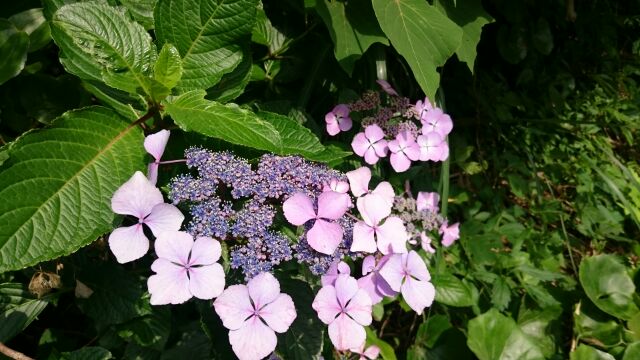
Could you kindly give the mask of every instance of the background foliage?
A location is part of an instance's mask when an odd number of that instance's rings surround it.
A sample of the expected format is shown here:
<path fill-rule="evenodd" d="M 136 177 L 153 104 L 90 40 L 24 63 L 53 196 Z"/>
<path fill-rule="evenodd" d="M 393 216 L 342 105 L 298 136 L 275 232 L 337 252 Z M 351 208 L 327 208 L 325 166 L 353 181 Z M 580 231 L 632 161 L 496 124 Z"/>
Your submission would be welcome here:
<path fill-rule="evenodd" d="M 140 126 L 178 128 L 166 156 L 180 157 L 185 145 L 197 141 L 253 157 L 261 151 L 300 155 L 346 169 L 353 165 L 347 137 L 329 138 L 323 133 L 323 115 L 335 105 L 375 86 L 375 79 L 385 76 L 401 94 L 415 100 L 425 95 L 439 100 L 457 124 L 450 138 L 452 156 L 442 179 L 439 168 L 421 167 L 390 178 L 396 186 L 411 178 L 413 189 L 448 189 L 448 216 L 462 222 L 460 242 L 439 256 L 430 268 L 437 291 L 436 304 L 423 317 L 407 311 L 406 304 L 395 302 L 376 307 L 368 341 L 381 347 L 383 359 L 640 359 L 640 302 L 636 291 L 640 230 L 640 155 L 637 143 L 640 109 L 640 3 L 636 1 L 381 0 L 229 1 L 166 0 L 78 2 L 71 0 L 26 1 L 4 3 L 0 10 L 0 314 L 0 341 L 38 358 L 103 359 L 114 358 L 229 358 L 230 350 L 223 327 L 206 302 L 193 302 L 177 308 L 151 307 L 145 294 L 148 263 L 119 266 L 108 254 L 103 236 L 118 222 L 107 206 L 110 195 L 134 170 L 146 167 Z M 286 359 L 333 358 L 323 327 L 311 313 L 301 314 L 286 338 L 280 338 L 278 352 Z M 310 303 L 314 295 L 310 286 L 284 271 L 278 277 L 297 303 Z M 159 175 L 166 180 L 180 170 L 173 167 Z M 200 15 L 186 17 L 185 8 Z"/>

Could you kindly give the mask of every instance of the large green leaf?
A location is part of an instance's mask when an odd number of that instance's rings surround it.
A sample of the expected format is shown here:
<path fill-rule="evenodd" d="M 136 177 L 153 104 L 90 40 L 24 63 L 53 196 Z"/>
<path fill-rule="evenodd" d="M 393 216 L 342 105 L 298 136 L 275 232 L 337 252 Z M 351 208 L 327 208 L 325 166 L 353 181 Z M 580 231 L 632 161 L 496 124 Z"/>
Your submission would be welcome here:
<path fill-rule="evenodd" d="M 207 90 L 207 97 L 218 102 L 225 103 L 233 100 L 243 94 L 245 88 L 251 79 L 252 73 L 252 58 L 249 50 L 245 48 L 243 55 L 243 59 L 239 65 L 231 72 L 224 75 L 216 85 Z"/>
<path fill-rule="evenodd" d="M 8 151 L 9 158 L 0 167 L 0 229 L 0 272 L 18 269 L 71 253 L 94 240 L 111 229 L 114 215 L 110 208 L 110 198 L 114 191 L 137 170 L 144 169 L 145 152 L 142 146 L 143 136 L 140 129 L 131 125 L 111 110 L 100 107 L 91 107 L 66 113 L 56 120 L 51 128 L 30 133 L 20 138 Z"/>
<path fill-rule="evenodd" d="M 20 31 L 23 31 L 29 35 L 29 52 L 35 51 L 45 46 L 51 41 L 50 28 L 43 14 L 43 10 L 40 8 L 34 8 L 13 15 L 7 20 L 11 21 Z"/>
<path fill-rule="evenodd" d="M 442 66 L 445 62 L 460 46 L 463 34 L 462 29 L 437 9 L 424 0 L 373 0 L 373 7 L 382 29 L 398 52 L 404 57 L 409 64 L 417 81 L 427 96 L 433 99 L 439 86 L 439 75 L 437 71 L 437 66 Z"/>
<path fill-rule="evenodd" d="M 591 301 L 599 308 L 609 314 L 627 320 L 639 311 L 633 300 L 633 295 L 635 292 L 635 286 L 626 269 L 613 255 L 599 255 L 583 259 L 580 265 L 579 274 L 580 283 Z"/>
<path fill-rule="evenodd" d="M 154 22 L 153 13 L 157 0 L 120 0 L 120 2 L 123 6 L 127 8 L 136 21 L 143 25 L 147 29 L 152 29 L 154 26 Z"/>
<path fill-rule="evenodd" d="M 157 56 L 155 47 L 150 36 L 141 25 L 129 19 L 121 8 L 117 8 L 101 3 L 91 2 L 89 3 L 76 3 L 63 6 L 54 14 L 51 26 L 53 39 L 61 49 L 60 60 L 67 71 L 83 79 L 103 81 L 110 86 L 131 93 L 142 93 L 151 95 L 152 91 L 148 79 Z"/>
<path fill-rule="evenodd" d="M 34 298 L 21 284 L 15 283 L 0 284 L 0 325 L 0 342 L 5 342 L 21 332 L 44 310 L 47 305 L 47 301 Z"/>
<path fill-rule="evenodd" d="M 154 12 L 156 37 L 160 46 L 167 42 L 175 45 L 183 59 L 183 76 L 178 86 L 184 90 L 199 89 L 206 89 L 216 84 L 224 74 L 232 71 L 242 61 L 242 42 L 244 38 L 248 40 L 253 26 L 258 0 L 159 0 Z"/>
<path fill-rule="evenodd" d="M 321 144 L 319 140 L 310 130 L 294 120 L 286 116 L 269 112 L 262 111 L 257 113 L 257 116 L 268 122 L 278 131 L 282 141 L 282 145 L 281 154 L 300 154 L 304 156 L 312 156 L 325 150 L 325 147 Z"/>
<path fill-rule="evenodd" d="M 377 42 L 388 45 L 388 41 L 381 29 L 374 14 L 370 1 L 366 0 L 356 0 L 345 2 L 338 1 L 318 0 L 316 4 L 316 9 L 327 27 L 330 35 L 334 43 L 334 50 L 335 56 L 341 66 L 348 74 L 352 73 L 355 63 L 371 45 Z"/>
<path fill-rule="evenodd" d="M 463 307 L 475 305 L 477 299 L 474 298 L 474 292 L 471 287 L 472 285 L 463 282 L 455 276 L 450 274 L 440 274 L 436 276 L 435 275 L 432 281 L 436 289 L 436 301 L 450 306 Z"/>
<path fill-rule="evenodd" d="M 575 351 L 571 353 L 570 358 L 572 360 L 616 360 L 613 356 L 607 353 L 601 351 L 589 346 L 582 344 L 580 344 Z"/>
<path fill-rule="evenodd" d="M 0 19 L 0 55 L 0 84 L 19 74 L 22 70 L 26 61 L 29 44 L 29 35 L 26 33 L 17 29 L 13 23 L 5 19 Z"/>
<path fill-rule="evenodd" d="M 544 359 L 542 352 L 533 339 L 528 336 L 521 330 L 513 319 L 503 315 L 495 309 L 491 310 L 469 321 L 468 330 L 468 338 L 467 343 L 469 347 L 480 360 L 534 360 Z"/>

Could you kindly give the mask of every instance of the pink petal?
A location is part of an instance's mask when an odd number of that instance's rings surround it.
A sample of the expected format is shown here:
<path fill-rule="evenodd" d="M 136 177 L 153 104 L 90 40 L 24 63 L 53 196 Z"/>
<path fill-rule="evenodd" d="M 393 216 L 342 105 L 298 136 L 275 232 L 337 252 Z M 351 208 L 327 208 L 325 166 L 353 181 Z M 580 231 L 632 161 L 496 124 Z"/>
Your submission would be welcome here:
<path fill-rule="evenodd" d="M 350 270 L 349 265 L 341 261 L 336 260 L 331 264 L 329 268 L 325 273 L 325 274 L 321 276 L 321 282 L 322 286 L 334 285 L 335 281 L 339 274 L 350 274 Z"/>
<path fill-rule="evenodd" d="M 437 131 L 444 137 L 446 137 L 451 131 L 453 127 L 453 123 L 449 115 L 447 114 L 443 114 L 438 120 L 437 127 Z"/>
<path fill-rule="evenodd" d="M 346 194 L 339 193 L 334 191 L 322 192 L 318 198 L 318 217 L 326 219 L 335 220 L 341 218 L 348 209 L 348 204 L 345 198 Z"/>
<path fill-rule="evenodd" d="M 150 182 L 154 185 L 156 185 L 157 181 L 159 164 L 156 162 L 151 162 L 153 163 L 149 163 L 148 168 L 148 176 L 147 176 Z"/>
<path fill-rule="evenodd" d="M 119 263 L 126 263 L 140 258 L 146 254 L 149 248 L 149 239 L 144 235 L 141 223 L 127 227 L 121 227 L 113 230 L 108 239 L 109 247 Z"/>
<path fill-rule="evenodd" d="M 316 214 L 311 199 L 305 194 L 301 193 L 297 193 L 287 199 L 283 204 L 283 210 L 285 218 L 292 224 L 298 226 L 302 225 L 312 219 L 316 218 Z"/>
<path fill-rule="evenodd" d="M 374 345 L 372 345 L 365 350 L 363 354 L 366 357 L 372 360 L 377 358 L 378 357 L 380 353 L 380 349 L 378 346 Z"/>
<path fill-rule="evenodd" d="M 277 338 L 274 331 L 267 326 L 257 317 L 255 316 L 246 321 L 245 325 L 237 330 L 233 330 L 229 332 L 229 341 L 236 356 L 241 360 L 259 360 L 264 358 L 271 354 L 275 349 L 277 344 Z"/>
<path fill-rule="evenodd" d="M 181 265 L 187 265 L 189 260 L 189 255 L 193 246 L 194 242 L 192 235 L 182 231 L 167 231 L 162 233 L 156 238 L 155 245 L 155 251 L 158 257 L 162 258 Z"/>
<path fill-rule="evenodd" d="M 382 254 L 397 253 L 407 253 L 406 244 L 409 237 L 404 224 L 401 219 L 396 216 L 389 216 L 384 223 L 377 228 L 376 233 L 378 248 Z"/>
<path fill-rule="evenodd" d="M 363 276 L 377 269 L 376 266 L 376 259 L 373 255 L 369 255 L 364 258 L 362 265 L 362 274 Z"/>
<path fill-rule="evenodd" d="M 383 131 L 378 125 L 374 124 L 373 124 L 371 125 L 370 125 L 365 128 L 365 132 L 366 138 L 370 140 L 373 143 L 378 141 L 384 138 L 385 135 Z"/>
<path fill-rule="evenodd" d="M 393 188 L 389 182 L 384 181 L 379 183 L 376 187 L 371 193 L 382 197 L 387 201 L 389 207 L 392 207 L 394 203 L 395 199 L 395 193 L 393 189 Z"/>
<path fill-rule="evenodd" d="M 357 281 L 352 277 L 346 274 L 340 274 L 337 279 L 334 286 L 336 290 L 336 296 L 339 304 L 344 308 L 351 299 L 356 293 L 358 289 Z"/>
<path fill-rule="evenodd" d="M 144 141 L 144 147 L 148 153 L 154 157 L 156 161 L 160 160 L 168 142 L 170 134 L 170 131 L 166 130 L 162 130 L 158 132 L 147 136 Z"/>
<path fill-rule="evenodd" d="M 339 104 L 335 106 L 332 111 L 338 117 L 342 118 L 346 117 L 350 114 L 350 110 L 348 106 L 345 104 Z"/>
<path fill-rule="evenodd" d="M 405 264 L 406 271 L 413 277 L 423 281 L 429 281 L 431 278 L 425 263 L 422 259 L 418 254 L 418 253 L 412 250 L 407 254 L 403 256 L 403 260 Z"/>
<path fill-rule="evenodd" d="M 389 141 L 387 144 L 389 151 L 390 151 L 395 154 L 401 151 L 401 147 L 398 140 L 391 140 L 393 141 Z"/>
<path fill-rule="evenodd" d="M 440 195 L 436 192 L 419 192 L 416 199 L 417 211 L 428 210 L 434 212 L 438 212 L 438 204 L 440 200 Z"/>
<path fill-rule="evenodd" d="M 443 246 L 448 247 L 452 245 L 455 241 L 455 240 L 459 239 L 459 223 L 454 224 L 448 227 L 446 222 L 440 227 L 440 232 L 443 236 L 442 240 L 441 242 Z"/>
<path fill-rule="evenodd" d="M 332 111 L 325 115 L 325 123 L 328 125 L 337 125 L 337 118 L 336 114 Z"/>
<path fill-rule="evenodd" d="M 221 295 L 217 297 L 213 304 L 215 310 L 226 328 L 231 330 L 235 330 L 243 326 L 245 319 L 254 314 L 254 308 L 250 301 L 248 289 L 246 285 L 233 285 L 225 289 Z"/>
<path fill-rule="evenodd" d="M 329 336 L 336 350 L 346 350 L 359 347 L 366 339 L 366 333 L 364 327 L 360 325 L 346 315 L 342 314 L 329 325 Z"/>
<path fill-rule="evenodd" d="M 411 144 L 407 145 L 407 146 L 404 150 L 404 152 L 410 160 L 414 161 L 418 161 L 420 159 L 421 151 L 421 150 L 417 143 L 413 142 Z"/>
<path fill-rule="evenodd" d="M 351 129 L 352 127 L 352 120 L 348 117 L 344 117 L 338 121 L 340 131 L 347 131 Z"/>
<path fill-rule="evenodd" d="M 154 206 L 148 216 L 143 221 L 151 230 L 156 237 L 164 231 L 175 231 L 179 230 L 184 219 L 184 216 L 180 210 L 172 204 L 161 203 Z"/>
<path fill-rule="evenodd" d="M 365 162 L 370 165 L 373 165 L 377 163 L 379 159 L 379 157 L 376 153 L 375 149 L 372 147 L 370 147 L 365 151 L 364 156 Z"/>
<path fill-rule="evenodd" d="M 364 156 L 365 152 L 369 149 L 369 142 L 363 132 L 359 132 L 361 133 L 356 134 L 351 144 L 352 148 L 354 152 L 355 153 L 360 156 Z"/>
<path fill-rule="evenodd" d="M 361 167 L 357 169 L 346 173 L 347 178 L 348 178 L 351 190 L 354 196 L 359 197 L 364 194 L 368 193 L 368 185 L 370 181 L 371 177 L 371 170 L 367 167 Z"/>
<path fill-rule="evenodd" d="M 380 80 L 376 80 L 376 81 L 381 87 L 384 92 L 390 95 L 394 96 L 398 96 L 398 94 L 389 83 L 385 80 L 379 79 Z"/>
<path fill-rule="evenodd" d="M 371 145 L 375 151 L 376 155 L 379 157 L 386 157 L 389 149 L 388 144 L 386 140 L 380 140 Z"/>
<path fill-rule="evenodd" d="M 370 299 L 372 304 L 376 304 L 380 302 L 384 297 L 377 289 L 377 284 L 375 280 L 376 275 L 375 273 L 371 273 L 367 275 L 358 279 L 358 285 L 361 290 L 366 292 Z"/>
<path fill-rule="evenodd" d="M 448 141 L 444 141 L 439 145 L 437 146 L 440 156 L 434 161 L 445 161 L 449 156 L 449 151 L 450 153 L 449 146 L 447 142 Z"/>
<path fill-rule="evenodd" d="M 217 263 L 213 263 L 215 264 L 198 267 L 189 268 L 189 289 L 191 293 L 194 296 L 200 299 L 207 300 L 212 299 L 218 296 L 223 292 L 225 284 L 225 275 L 222 266 Z"/>
<path fill-rule="evenodd" d="M 283 333 L 287 331 L 297 316 L 293 300 L 288 294 L 279 294 L 275 300 L 260 310 L 260 316 L 267 324 L 270 328 L 279 333 Z"/>
<path fill-rule="evenodd" d="M 326 324 L 330 324 L 336 317 L 340 312 L 341 308 L 338 302 L 336 294 L 336 290 L 334 286 L 323 286 L 316 295 L 312 304 L 312 307 L 318 314 L 319 319 Z"/>
<path fill-rule="evenodd" d="M 366 326 L 372 323 L 372 318 L 371 314 L 372 310 L 372 301 L 367 292 L 362 289 L 358 289 L 358 290 L 353 296 L 350 300 L 348 305 L 346 306 L 345 311 L 350 317 L 360 324 Z"/>
<path fill-rule="evenodd" d="M 274 301 L 280 293 L 280 285 L 277 279 L 270 273 L 266 272 L 263 272 L 253 277 L 248 283 L 247 286 L 251 300 L 252 300 L 255 308 L 260 309 L 264 306 Z"/>
<path fill-rule="evenodd" d="M 366 223 L 371 226 L 376 226 L 385 218 L 390 215 L 392 207 L 388 206 L 388 201 L 380 195 L 374 194 L 369 194 L 362 197 L 362 200 L 357 202 L 357 207 L 360 214 L 365 222 Z"/>
<path fill-rule="evenodd" d="M 329 255 L 332 255 L 341 242 L 343 238 L 343 229 L 339 224 L 325 221 L 326 220 L 319 219 L 307 233 L 307 241 L 312 248 L 321 253 Z"/>
<path fill-rule="evenodd" d="M 336 135 L 340 132 L 340 128 L 338 123 L 336 122 L 332 122 L 334 123 L 327 123 L 326 126 L 327 133 L 331 136 L 335 136 Z"/>
<path fill-rule="evenodd" d="M 399 173 L 408 170 L 411 165 L 411 161 L 404 153 L 400 152 L 396 153 L 391 154 L 390 159 L 391 164 L 394 170 Z"/>
<path fill-rule="evenodd" d="M 139 171 L 136 171 L 134 175 L 126 182 L 116 190 L 111 200 L 111 206 L 113 211 L 118 214 L 131 215 L 142 219 L 148 215 L 154 206 L 164 202 L 161 192 Z"/>
<path fill-rule="evenodd" d="M 421 246 L 423 250 L 429 253 L 435 253 L 435 250 L 431 245 L 432 240 L 431 239 L 424 231 L 420 233 L 421 239 Z"/>
<path fill-rule="evenodd" d="M 198 237 L 195 241 L 192 248 L 190 258 L 190 265 L 210 265 L 218 261 L 221 255 L 221 247 L 220 243 L 216 240 L 212 238 L 208 237 Z"/>
<path fill-rule="evenodd" d="M 153 262 L 151 269 L 158 274 L 150 276 L 147 282 L 149 292 L 151 296 L 150 303 L 153 305 L 176 304 L 183 303 L 192 297 L 192 295 L 189 290 L 189 280 L 186 269 L 175 264 L 165 259 L 159 258 Z"/>
<path fill-rule="evenodd" d="M 401 288 L 402 282 L 404 278 L 403 254 L 392 254 L 388 259 L 384 265 L 380 269 L 379 273 L 386 281 L 393 291 L 399 292 Z"/>
<path fill-rule="evenodd" d="M 363 222 L 356 222 L 353 227 L 353 241 L 351 246 L 350 251 L 354 252 L 358 252 L 375 253 L 377 248 L 374 236 L 375 233 L 372 227 Z"/>
<path fill-rule="evenodd" d="M 407 303 L 418 315 L 422 314 L 425 307 L 431 306 L 435 297 L 435 287 L 429 282 L 416 280 L 408 277 L 403 285 L 401 290 L 404 299 Z"/>

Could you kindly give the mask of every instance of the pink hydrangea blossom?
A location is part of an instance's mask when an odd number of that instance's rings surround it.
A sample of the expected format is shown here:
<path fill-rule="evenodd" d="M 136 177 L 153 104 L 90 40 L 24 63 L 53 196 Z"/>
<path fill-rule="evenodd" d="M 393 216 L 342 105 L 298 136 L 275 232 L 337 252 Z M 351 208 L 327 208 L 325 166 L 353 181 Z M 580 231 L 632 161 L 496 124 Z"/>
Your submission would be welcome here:
<path fill-rule="evenodd" d="M 459 237 L 459 222 L 449 226 L 446 220 L 440 227 L 439 232 L 442 236 L 441 242 L 444 247 L 448 247 L 452 245 Z"/>
<path fill-rule="evenodd" d="M 350 269 L 349 265 L 342 261 L 334 261 L 324 275 L 321 276 L 321 284 L 324 286 L 330 285 L 334 285 L 337 278 L 340 274 L 344 274 L 349 275 L 350 273 Z"/>
<path fill-rule="evenodd" d="M 257 360 L 266 357 L 275 350 L 277 343 L 276 333 L 285 333 L 291 325 L 297 316 L 293 300 L 289 295 L 280 292 L 280 285 L 276 278 L 270 273 L 261 273 L 250 280 L 247 285 L 233 285 L 228 287 L 213 303 L 216 312 L 229 332 L 229 341 L 236 356 L 241 360 Z"/>
<path fill-rule="evenodd" d="M 370 194 L 375 194 L 383 197 L 387 202 L 389 207 L 392 207 L 395 199 L 395 193 L 390 183 L 385 181 L 379 183 L 374 190 L 370 191 L 369 188 L 369 183 L 372 177 L 371 170 L 365 166 L 346 173 L 352 193 L 355 197 L 362 198 L 363 195 Z"/>
<path fill-rule="evenodd" d="M 307 242 L 313 249 L 324 254 L 332 255 L 343 239 L 343 229 L 339 224 L 330 220 L 336 220 L 342 217 L 348 209 L 348 205 L 344 200 L 345 194 L 338 193 L 333 191 L 322 192 L 318 198 L 317 213 L 310 197 L 303 193 L 297 193 L 286 200 L 283 204 L 283 210 L 285 218 L 292 224 L 298 226 L 302 225 L 311 220 L 315 221 L 307 234 Z"/>
<path fill-rule="evenodd" d="M 420 233 L 421 241 L 421 246 L 423 250 L 429 253 L 435 253 L 435 249 L 432 247 L 431 242 L 432 244 L 432 240 L 424 231 Z"/>
<path fill-rule="evenodd" d="M 414 106 L 416 115 L 418 120 L 422 119 L 422 118 L 426 113 L 427 112 L 433 109 L 433 107 L 428 97 L 425 97 L 424 101 L 418 100 Z"/>
<path fill-rule="evenodd" d="M 404 224 L 400 218 L 396 216 L 389 216 L 391 212 L 391 208 L 387 204 L 386 200 L 380 196 L 375 194 L 371 194 L 362 198 L 362 201 L 358 201 L 357 207 L 364 221 L 360 221 L 354 224 L 353 231 L 353 239 L 351 250 L 355 252 L 361 251 L 370 253 L 374 253 L 378 249 L 382 254 L 397 253 L 403 253 L 407 251 L 406 244 L 408 237 Z"/>
<path fill-rule="evenodd" d="M 417 137 L 417 143 L 420 149 L 419 161 L 443 161 L 447 159 L 449 155 L 449 148 L 448 144 L 442 137 L 439 133 L 433 131 L 428 133 Z"/>
<path fill-rule="evenodd" d="M 390 152 L 391 150 L 390 161 L 393 168 L 396 172 L 403 172 L 409 169 L 412 161 L 416 161 L 420 159 L 420 147 L 416 142 L 414 136 L 408 131 L 403 131 L 397 135 L 395 140 L 390 141 L 388 145 Z"/>
<path fill-rule="evenodd" d="M 218 263 L 221 253 L 221 246 L 219 242 L 209 237 L 199 237 L 194 241 L 192 235 L 181 231 L 165 231 L 157 237 L 155 244 L 155 251 L 158 256 L 150 268 L 157 274 L 150 276 L 147 283 L 151 297 L 150 301 L 151 305 L 180 304 L 194 296 L 200 299 L 211 299 L 221 294 L 225 284 L 225 276 L 222 266 Z"/>
<path fill-rule="evenodd" d="M 147 225 L 156 237 L 164 231 L 178 231 L 185 217 L 176 206 L 165 203 L 161 192 L 138 170 L 134 175 L 115 192 L 111 200 L 111 207 L 115 213 L 123 215 L 130 215 L 138 218 L 138 223 L 134 225 L 115 229 L 110 235 L 108 241 L 110 248 L 119 263 L 124 263 L 135 260 L 145 255 L 149 248 L 149 240 L 144 233 L 142 225 Z"/>
<path fill-rule="evenodd" d="M 333 109 L 333 110 L 325 115 L 326 129 L 329 135 L 333 136 L 337 135 L 340 131 L 349 131 L 352 127 L 352 121 L 349 116 L 350 110 L 348 106 L 344 104 L 337 104 Z"/>
<path fill-rule="evenodd" d="M 323 188 L 323 192 L 331 191 L 342 194 L 342 199 L 345 203 L 348 208 L 350 208 L 353 206 L 351 198 L 347 193 L 349 190 L 349 183 L 345 181 L 341 181 L 336 179 L 332 179 L 328 184 L 324 184 Z"/>
<path fill-rule="evenodd" d="M 439 209 L 439 205 L 440 197 L 437 192 L 419 192 L 417 196 L 416 203 L 417 211 L 421 211 L 425 210 L 438 213 Z"/>
<path fill-rule="evenodd" d="M 390 297 L 394 296 L 398 293 L 392 289 L 384 278 L 379 273 L 380 268 L 384 265 L 390 256 L 389 254 L 377 260 L 373 255 L 369 255 L 363 260 L 362 271 L 363 276 L 357 280 L 359 288 L 360 288 L 367 292 L 372 301 L 372 304 L 376 304 L 383 300 L 384 297 Z"/>
<path fill-rule="evenodd" d="M 148 169 L 148 177 L 151 183 L 155 185 L 157 181 L 158 171 L 160 161 L 165 149 L 169 139 L 170 131 L 166 130 L 162 130 L 158 132 L 147 136 L 144 141 L 144 147 L 149 154 L 154 158 L 154 161 L 149 164 Z"/>
<path fill-rule="evenodd" d="M 411 251 L 405 254 L 392 254 L 380 270 L 380 275 L 385 279 L 393 290 L 402 293 L 404 299 L 411 308 L 421 315 L 425 307 L 431 306 L 435 297 L 435 287 L 429 282 L 430 276 L 425 263 L 415 251 Z"/>
<path fill-rule="evenodd" d="M 365 342 L 366 334 L 364 327 L 368 325 L 372 322 L 371 311 L 372 313 L 372 305 L 371 300 L 365 291 L 359 288 L 356 280 L 352 277 L 345 274 L 340 274 L 336 280 L 334 285 L 323 286 L 315 297 L 312 305 L 313 309 L 317 311 L 319 319 L 329 326 L 329 336 L 335 348 L 340 351 L 358 348 Z"/>
<path fill-rule="evenodd" d="M 381 158 L 386 156 L 388 151 L 387 142 L 384 138 L 385 135 L 382 129 L 376 124 L 373 124 L 366 127 L 364 132 L 357 133 L 351 144 L 353 149 L 356 154 L 364 158 L 367 163 L 371 165 L 375 164 Z"/>
<path fill-rule="evenodd" d="M 352 352 L 359 355 L 358 360 L 365 360 L 369 359 L 372 360 L 377 359 L 380 353 L 380 349 L 378 346 L 374 345 L 369 346 L 365 350 L 365 343 L 363 343 L 360 347 L 351 349 L 351 353 Z"/>
<path fill-rule="evenodd" d="M 423 123 L 422 133 L 426 134 L 433 131 L 438 133 L 444 138 L 450 133 L 453 127 L 453 123 L 449 115 L 445 113 L 439 108 L 435 107 L 428 111 L 423 113 L 421 119 L 422 125 Z"/>
<path fill-rule="evenodd" d="M 389 95 L 395 96 L 399 96 L 397 92 L 390 84 L 390 83 L 385 80 L 381 79 L 376 80 L 376 81 L 379 85 L 383 91 Z"/>

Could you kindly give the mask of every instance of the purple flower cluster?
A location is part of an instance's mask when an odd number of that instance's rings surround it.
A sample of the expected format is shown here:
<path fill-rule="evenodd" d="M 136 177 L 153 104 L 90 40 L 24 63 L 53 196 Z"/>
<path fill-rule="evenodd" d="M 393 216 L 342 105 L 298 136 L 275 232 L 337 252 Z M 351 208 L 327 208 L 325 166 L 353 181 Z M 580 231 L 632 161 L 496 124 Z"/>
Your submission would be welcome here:
<path fill-rule="evenodd" d="M 282 234 L 266 231 L 259 237 L 254 237 L 249 239 L 246 245 L 236 247 L 231 251 L 230 258 L 230 266 L 234 269 L 241 269 L 247 280 L 252 278 L 262 272 L 270 272 L 274 266 L 278 265 L 283 262 L 288 261 L 293 259 L 292 250 L 289 244 L 288 238 Z"/>

